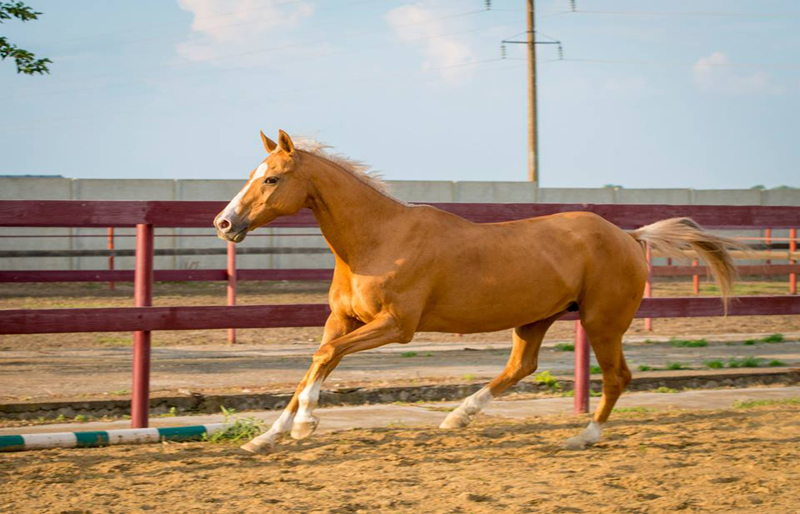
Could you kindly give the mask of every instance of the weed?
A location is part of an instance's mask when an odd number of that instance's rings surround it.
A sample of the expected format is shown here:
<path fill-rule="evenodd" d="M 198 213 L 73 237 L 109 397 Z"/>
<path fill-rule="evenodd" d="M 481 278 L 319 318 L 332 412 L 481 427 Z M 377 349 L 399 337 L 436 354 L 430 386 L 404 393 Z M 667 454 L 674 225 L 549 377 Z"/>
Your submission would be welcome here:
<path fill-rule="evenodd" d="M 602 396 L 602 392 L 589 389 L 589 396 L 592 397 L 600 397 Z"/>
<path fill-rule="evenodd" d="M 668 363 L 667 364 L 666 369 L 671 370 L 681 370 L 688 369 L 688 367 L 683 364 L 679 362 L 670 362 Z"/>
<path fill-rule="evenodd" d="M 711 369 L 720 369 L 724 367 L 724 363 L 720 360 L 710 360 L 708 361 L 704 361 L 705 366 L 706 366 Z"/>
<path fill-rule="evenodd" d="M 556 378 L 548 371 L 542 371 L 534 376 L 533 379 L 536 384 L 544 386 L 552 390 L 557 390 L 562 389 Z"/>
<path fill-rule="evenodd" d="M 227 409 L 223 406 L 221 409 L 224 416 L 224 423 L 230 423 L 230 426 L 222 430 L 216 432 L 209 436 L 205 434 L 204 439 L 214 443 L 236 443 L 245 440 L 251 439 L 261 433 L 267 428 L 263 422 L 252 417 L 243 418 L 235 417 L 235 409 Z"/>
<path fill-rule="evenodd" d="M 574 344 L 568 343 L 559 343 L 555 345 L 555 349 L 558 351 L 566 352 L 570 352 L 574 351 Z"/>
<path fill-rule="evenodd" d="M 401 357 L 408 358 L 414 357 L 418 356 L 418 353 L 414 351 L 408 351 L 406 352 L 402 352 L 400 355 Z"/>
<path fill-rule="evenodd" d="M 465 374 L 463 377 L 464 381 L 465 380 L 471 381 L 476 379 L 476 375 L 472 374 Z"/>
<path fill-rule="evenodd" d="M 74 417 L 74 421 L 80 423 L 86 422 L 87 421 L 87 417 L 88 416 L 80 414 L 82 415 L 77 415 Z"/>
<path fill-rule="evenodd" d="M 573 390 L 569 390 L 571 391 L 561 392 L 560 394 L 561 396 L 566 397 L 574 397 L 575 391 Z"/>
<path fill-rule="evenodd" d="M 433 355 L 433 353 L 431 352 L 427 352 L 423 355 L 426 357 L 432 357 Z"/>
<path fill-rule="evenodd" d="M 602 369 L 598 366 L 597 365 L 594 365 L 590 366 L 590 374 L 598 374 L 602 373 Z"/>
<path fill-rule="evenodd" d="M 670 388 L 668 387 L 662 386 L 655 389 L 650 392 L 659 393 L 676 393 L 679 391 L 676 389 Z"/>
<path fill-rule="evenodd" d="M 783 334 L 779 333 L 775 333 L 763 338 L 761 342 L 768 343 L 780 343 L 785 341 Z"/>
<path fill-rule="evenodd" d="M 743 345 L 749 345 L 747 346 L 754 345 L 755 345 L 757 341 L 753 339 L 749 339 L 744 341 Z"/>
<path fill-rule="evenodd" d="M 56 421 L 59 422 L 64 422 L 66 419 L 64 415 L 63 414 L 59 414 L 56 418 Z"/>
<path fill-rule="evenodd" d="M 670 342 L 671 345 L 677 347 L 704 347 L 708 346 L 708 342 L 704 339 L 691 340 L 671 339 Z"/>
<path fill-rule="evenodd" d="M 623 413 L 647 413 L 654 412 L 656 409 L 645 407 L 630 407 L 626 408 L 614 408 L 612 412 Z"/>
<path fill-rule="evenodd" d="M 776 359 L 768 361 L 768 366 L 771 367 L 777 367 L 786 366 L 786 363 L 782 361 Z"/>
<path fill-rule="evenodd" d="M 733 402 L 733 408 L 744 409 L 763 406 L 784 405 L 800 405 L 800 397 L 792 397 L 785 399 L 776 399 L 754 400 L 737 400 Z"/>
<path fill-rule="evenodd" d="M 655 369 L 651 366 L 647 365 L 638 365 L 637 369 L 640 371 L 651 371 Z"/>
<path fill-rule="evenodd" d="M 735 358 L 730 358 L 728 362 L 728 368 L 755 368 L 759 367 L 761 363 L 764 359 L 763 359 L 750 356 L 739 359 Z"/>

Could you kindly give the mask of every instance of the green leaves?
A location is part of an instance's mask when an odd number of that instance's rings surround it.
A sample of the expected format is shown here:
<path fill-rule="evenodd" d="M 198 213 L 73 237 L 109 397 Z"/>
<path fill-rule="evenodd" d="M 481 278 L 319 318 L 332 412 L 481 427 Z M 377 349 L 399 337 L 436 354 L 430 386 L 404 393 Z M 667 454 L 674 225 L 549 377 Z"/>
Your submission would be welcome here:
<path fill-rule="evenodd" d="M 0 59 L 4 60 L 8 58 L 14 59 L 17 68 L 17 72 L 29 75 L 49 73 L 48 64 L 52 63 L 51 59 L 45 58 L 37 59 L 32 52 L 22 49 L 11 43 L 4 37 L 0 37 Z M 15 18 L 23 22 L 37 19 L 42 13 L 35 11 L 20 1 L 12 2 L 4 2 L 0 1 L 0 23 Z"/>

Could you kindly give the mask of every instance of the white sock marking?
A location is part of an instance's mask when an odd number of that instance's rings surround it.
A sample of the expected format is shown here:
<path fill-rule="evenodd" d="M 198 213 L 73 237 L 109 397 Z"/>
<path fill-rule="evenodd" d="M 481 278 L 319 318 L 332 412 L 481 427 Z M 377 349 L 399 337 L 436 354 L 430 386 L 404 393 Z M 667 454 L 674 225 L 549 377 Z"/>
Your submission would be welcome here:
<path fill-rule="evenodd" d="M 313 419 L 312 413 L 318 402 L 322 381 L 318 380 L 306 386 L 300 394 L 298 398 L 299 400 L 299 409 L 295 421 L 300 422 L 305 422 L 312 421 Z"/>
<path fill-rule="evenodd" d="M 440 426 L 440 428 L 453 428 L 465 426 L 469 423 L 470 417 L 480 412 L 494 398 L 488 386 L 486 386 L 463 401 L 461 405 L 447 416 Z"/>

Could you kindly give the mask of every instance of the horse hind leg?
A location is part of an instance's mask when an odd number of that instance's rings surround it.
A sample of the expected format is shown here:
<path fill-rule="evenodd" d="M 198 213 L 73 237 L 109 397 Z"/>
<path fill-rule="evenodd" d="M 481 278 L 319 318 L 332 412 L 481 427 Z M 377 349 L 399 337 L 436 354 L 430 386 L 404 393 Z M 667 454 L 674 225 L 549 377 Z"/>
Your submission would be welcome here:
<path fill-rule="evenodd" d="M 622 352 L 622 335 L 624 331 L 601 329 L 592 329 L 585 327 L 597 360 L 603 375 L 603 390 L 602 397 L 593 417 L 593 419 L 580 435 L 567 439 L 565 447 L 569 449 L 582 449 L 601 440 L 603 424 L 607 421 L 618 399 L 629 383 L 632 376 Z"/>
<path fill-rule="evenodd" d="M 515 328 L 513 334 L 513 347 L 507 364 L 503 372 L 485 387 L 465 399 L 460 406 L 450 413 L 440 425 L 440 428 L 450 429 L 463 427 L 469 424 L 473 416 L 480 412 L 490 401 L 505 392 L 523 378 L 537 370 L 539 349 L 546 332 L 552 324 L 561 314 L 550 318 Z"/>

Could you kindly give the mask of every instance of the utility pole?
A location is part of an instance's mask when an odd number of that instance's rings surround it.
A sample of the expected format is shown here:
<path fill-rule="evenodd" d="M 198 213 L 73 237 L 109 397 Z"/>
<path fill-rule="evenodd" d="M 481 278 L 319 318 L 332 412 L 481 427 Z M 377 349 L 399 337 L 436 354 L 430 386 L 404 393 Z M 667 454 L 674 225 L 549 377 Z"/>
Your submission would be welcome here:
<path fill-rule="evenodd" d="M 534 0 L 526 0 L 527 4 L 528 32 L 527 44 L 528 48 L 528 68 L 529 72 L 528 83 L 528 180 L 538 185 L 539 179 L 538 152 L 537 100 L 536 55 Z"/>
<path fill-rule="evenodd" d="M 526 0 L 527 8 L 527 41 L 505 40 L 501 41 L 501 58 L 505 59 L 506 53 L 505 44 L 526 44 L 528 49 L 528 171 L 528 180 L 538 186 L 540 179 L 538 152 L 537 94 L 537 77 L 536 44 L 542 44 L 557 45 L 559 58 L 563 60 L 563 49 L 560 41 L 545 35 L 550 41 L 536 41 L 534 0 Z"/>

